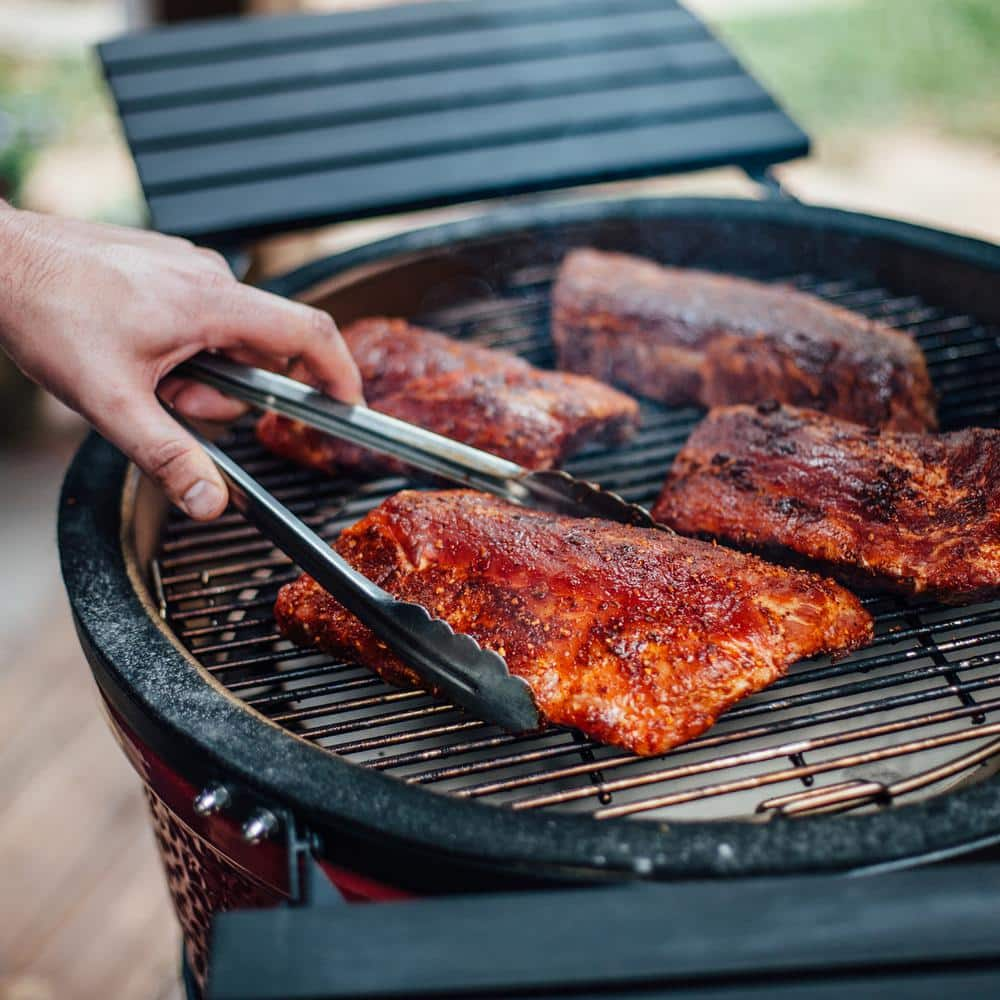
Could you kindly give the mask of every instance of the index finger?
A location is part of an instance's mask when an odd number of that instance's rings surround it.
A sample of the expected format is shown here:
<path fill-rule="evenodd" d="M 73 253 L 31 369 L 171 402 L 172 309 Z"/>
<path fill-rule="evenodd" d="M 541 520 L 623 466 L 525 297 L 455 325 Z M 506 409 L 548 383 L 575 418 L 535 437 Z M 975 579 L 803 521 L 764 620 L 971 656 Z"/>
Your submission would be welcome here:
<path fill-rule="evenodd" d="M 213 296 L 210 309 L 202 314 L 203 330 L 210 347 L 222 350 L 247 350 L 279 358 L 300 358 L 320 389 L 343 402 L 364 404 L 364 398 L 360 373 L 331 316 L 323 311 L 238 283 L 233 283 L 232 290 Z"/>

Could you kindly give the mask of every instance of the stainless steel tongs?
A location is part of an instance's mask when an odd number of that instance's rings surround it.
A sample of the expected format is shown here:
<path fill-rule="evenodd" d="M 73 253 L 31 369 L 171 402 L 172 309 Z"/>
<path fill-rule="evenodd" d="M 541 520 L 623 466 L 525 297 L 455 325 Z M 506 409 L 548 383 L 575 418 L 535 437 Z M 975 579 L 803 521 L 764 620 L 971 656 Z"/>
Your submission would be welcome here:
<path fill-rule="evenodd" d="M 473 637 L 455 632 L 445 621 L 433 618 L 423 606 L 398 600 L 357 571 L 325 541 L 263 487 L 234 460 L 183 421 L 206 450 L 228 482 L 232 504 L 268 538 L 404 660 L 448 695 L 454 702 L 511 731 L 520 732 L 541 728 L 542 720 L 527 682 L 510 674 L 506 661 L 497 653 L 480 647 Z"/>
<path fill-rule="evenodd" d="M 643 527 L 660 527 L 645 509 L 591 483 L 577 479 L 559 470 L 535 471 L 369 408 L 341 403 L 300 382 L 271 372 L 239 364 L 219 356 L 201 353 L 179 367 L 177 373 L 200 381 L 257 407 L 272 410 L 351 443 L 402 460 L 408 465 L 458 484 L 482 490 L 519 505 L 544 508 L 573 516 L 592 516 Z"/>
<path fill-rule="evenodd" d="M 218 447 L 196 435 L 228 481 L 234 505 L 284 552 L 403 659 L 455 701 L 485 719 L 515 732 L 540 728 L 541 718 L 527 683 L 511 674 L 504 659 L 498 653 L 482 649 L 473 637 L 454 632 L 446 622 L 433 618 L 424 607 L 398 600 L 361 574 Z M 646 527 L 658 526 L 644 509 L 560 471 L 535 472 L 508 461 L 367 408 L 340 403 L 293 379 L 202 353 L 178 368 L 176 372 L 204 383 L 260 408 L 273 410 L 349 442 L 401 460 L 418 469 L 463 485 L 478 488 L 520 505 L 537 506 L 577 516 L 594 516 Z"/>

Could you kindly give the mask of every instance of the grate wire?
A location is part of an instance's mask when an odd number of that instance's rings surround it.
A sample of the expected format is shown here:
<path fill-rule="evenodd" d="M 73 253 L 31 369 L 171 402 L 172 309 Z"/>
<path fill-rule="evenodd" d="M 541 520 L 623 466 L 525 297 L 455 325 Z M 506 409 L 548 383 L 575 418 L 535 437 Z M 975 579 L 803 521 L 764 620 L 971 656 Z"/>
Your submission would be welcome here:
<path fill-rule="evenodd" d="M 205 668 L 256 711 L 333 753 L 432 791 L 517 809 L 562 809 L 607 817 L 702 818 L 887 808 L 899 797 L 932 794 L 995 766 L 1000 742 L 1000 601 L 955 609 L 879 596 L 865 601 L 877 621 L 874 645 L 836 662 L 823 658 L 797 664 L 780 681 L 734 707 L 705 735 L 660 757 L 640 758 L 561 728 L 526 736 L 509 735 L 419 691 L 394 689 L 357 665 L 291 646 L 276 630 L 270 610 L 278 588 L 298 575 L 288 559 L 233 512 L 207 526 L 169 515 L 154 568 L 166 620 Z M 938 394 L 943 428 L 1000 424 L 1000 330 L 935 307 L 919 297 L 849 279 L 754 274 L 757 278 L 784 282 L 910 333 L 922 344 Z M 520 353 L 538 366 L 553 365 L 547 315 L 551 269 L 535 266 L 510 274 L 506 288 L 414 319 L 455 336 Z M 249 421 L 236 426 L 223 446 L 326 539 L 407 484 L 397 476 L 365 482 L 325 478 L 275 459 L 257 446 Z M 636 502 L 652 503 L 668 467 L 702 413 L 696 408 L 667 408 L 643 401 L 641 431 L 629 445 L 613 450 L 591 447 L 567 463 L 569 472 L 595 480 Z"/>

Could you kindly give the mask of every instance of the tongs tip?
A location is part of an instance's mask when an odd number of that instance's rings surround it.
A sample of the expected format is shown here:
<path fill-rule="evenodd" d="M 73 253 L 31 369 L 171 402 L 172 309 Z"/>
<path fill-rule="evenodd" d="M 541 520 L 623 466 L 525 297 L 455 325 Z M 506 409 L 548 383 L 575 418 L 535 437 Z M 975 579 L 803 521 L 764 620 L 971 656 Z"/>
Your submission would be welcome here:
<path fill-rule="evenodd" d="M 455 631 L 447 621 L 433 616 L 424 606 L 396 600 L 390 607 L 395 626 L 407 634 L 410 659 L 427 657 L 425 668 L 439 689 L 459 704 L 476 712 L 479 716 L 512 732 L 525 732 L 540 729 L 543 722 L 530 687 L 524 679 L 512 674 L 504 657 L 497 651 L 484 647 L 470 634 Z M 453 669 L 441 671 L 441 664 Z"/>

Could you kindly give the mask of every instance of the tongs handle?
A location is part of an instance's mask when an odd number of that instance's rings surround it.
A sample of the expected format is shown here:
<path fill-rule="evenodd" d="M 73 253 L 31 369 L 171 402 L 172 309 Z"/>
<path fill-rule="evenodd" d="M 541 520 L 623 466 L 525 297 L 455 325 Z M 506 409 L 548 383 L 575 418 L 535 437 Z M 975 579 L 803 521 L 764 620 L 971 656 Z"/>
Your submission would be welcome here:
<path fill-rule="evenodd" d="M 240 364 L 216 355 L 201 353 L 179 366 L 176 373 L 193 378 L 252 405 L 280 413 L 354 444 L 396 458 L 433 475 L 499 495 L 515 502 L 525 502 L 528 490 L 518 490 L 517 480 L 527 475 L 529 471 L 514 463 L 363 406 L 355 406 L 336 401 L 302 383 L 282 375 Z"/>
<path fill-rule="evenodd" d="M 271 494 L 226 453 L 182 421 L 214 461 L 226 480 L 234 506 L 353 615 L 370 628 L 386 645 L 456 703 L 472 710 L 477 715 L 516 733 L 539 728 L 542 722 L 528 684 L 510 674 L 505 660 L 497 652 L 481 648 L 473 637 L 453 631 L 445 621 L 433 618 L 423 606 L 398 600 L 353 568 L 342 556 Z"/>

